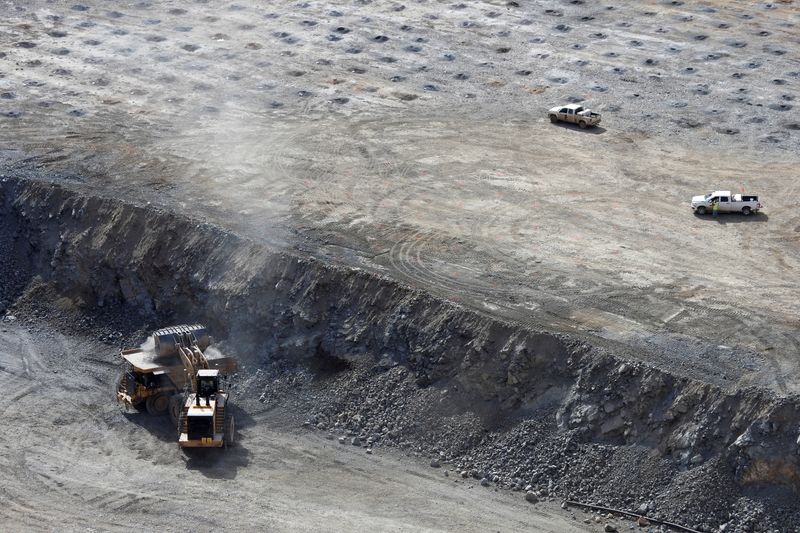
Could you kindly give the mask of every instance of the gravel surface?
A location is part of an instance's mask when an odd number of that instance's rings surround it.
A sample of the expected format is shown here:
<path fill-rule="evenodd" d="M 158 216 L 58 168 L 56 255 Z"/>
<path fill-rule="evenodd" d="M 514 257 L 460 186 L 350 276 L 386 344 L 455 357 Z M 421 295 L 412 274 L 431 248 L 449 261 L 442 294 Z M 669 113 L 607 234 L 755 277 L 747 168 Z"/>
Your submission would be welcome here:
<path fill-rule="evenodd" d="M 222 492 L 262 513 L 241 528 L 310 529 L 333 511 L 319 486 L 337 492 L 336 470 L 305 469 L 296 479 L 273 464 L 302 464 L 322 440 L 326 454 L 341 454 L 340 438 L 362 469 L 390 446 L 420 456 L 388 465 L 394 476 L 415 467 L 439 480 L 416 500 L 391 507 L 393 492 L 359 500 L 331 521 L 331 529 L 374 527 L 376 505 L 391 527 L 449 529 L 521 529 L 517 511 L 574 497 L 681 521 L 701 531 L 797 531 L 799 358 L 797 334 L 800 218 L 795 205 L 800 124 L 794 117 L 800 79 L 800 12 L 792 2 L 435 2 L 135 2 L 6 1 L 0 8 L 0 322 L 5 327 L 4 374 L 15 394 L 8 444 L 18 457 L 5 465 L 11 478 L 8 517 L 21 528 L 52 529 L 61 514 L 80 527 L 124 528 L 101 509 L 133 514 L 155 529 L 165 524 L 155 513 L 199 512 L 184 495 L 209 477 L 236 477 Z M 116 349 L 169 322 L 205 320 L 243 360 L 241 411 L 259 421 L 243 428 L 265 441 L 213 464 L 183 469 L 171 438 L 156 421 L 123 416 L 108 406 Z M 467 527 L 435 509 L 422 518 L 407 509 L 433 509 L 442 487 L 464 483 L 487 495 L 500 486 L 517 492 L 514 507 L 495 517 L 469 499 Z M 691 196 L 716 189 L 758 193 L 765 208 L 758 216 L 694 217 L 686 205 Z M 563 102 L 581 102 L 604 114 L 600 127 L 586 131 L 548 123 L 544 110 Z M 38 429 L 43 416 L 75 443 L 97 434 L 88 450 L 111 458 L 106 470 L 80 447 L 52 447 L 52 428 Z M 273 509 L 261 481 L 268 472 L 289 487 Z M 293 523 L 281 522 L 298 495 L 314 492 Z M 148 481 L 159 474 L 166 484 L 148 501 Z M 601 531 L 610 518 L 576 516 Z M 221 513 L 208 510 L 210 527 L 224 527 Z M 292 431 L 303 423 L 329 440 Z M 58 359 L 70 367 L 49 376 Z M 78 510 L 97 512 L 89 522 Z"/>
<path fill-rule="evenodd" d="M 737 490 L 737 479 L 724 458 L 714 457 L 707 461 L 701 455 L 682 461 L 660 456 L 648 445 L 621 445 L 612 438 L 587 440 L 580 428 L 558 432 L 552 405 L 544 404 L 511 417 L 495 404 L 476 402 L 473 395 L 459 393 L 457 382 L 441 383 L 429 389 L 419 389 L 412 374 L 402 367 L 355 366 L 302 369 L 277 363 L 251 375 L 244 387 L 249 402 L 256 398 L 267 409 L 306 413 L 304 424 L 306 428 L 350 444 L 369 448 L 398 447 L 413 456 L 429 460 L 431 468 L 449 469 L 453 476 L 487 487 L 498 487 L 525 495 L 526 501 L 556 502 L 566 499 L 622 510 L 704 531 L 748 531 L 792 531 L 800 519 L 793 491 L 770 488 L 770 498 L 756 492 Z"/>

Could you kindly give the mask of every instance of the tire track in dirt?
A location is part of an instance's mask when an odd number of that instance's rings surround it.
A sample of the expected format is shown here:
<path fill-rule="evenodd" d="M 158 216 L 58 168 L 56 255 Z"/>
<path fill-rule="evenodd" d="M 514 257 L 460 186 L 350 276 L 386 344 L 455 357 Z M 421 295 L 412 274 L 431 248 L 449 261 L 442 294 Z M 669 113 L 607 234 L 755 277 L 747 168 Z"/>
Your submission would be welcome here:
<path fill-rule="evenodd" d="M 453 254 L 442 260 L 439 253 L 431 254 L 425 248 L 430 247 L 440 250 L 448 245 L 442 243 L 442 235 L 429 231 L 418 231 L 398 241 L 389 251 L 388 260 L 393 270 L 414 285 L 453 295 L 457 295 L 461 298 L 473 298 L 483 296 L 513 298 L 516 293 L 515 288 L 501 286 L 491 281 L 476 279 L 485 275 L 482 271 L 464 265 L 463 262 L 470 254 Z M 459 263 L 447 262 L 451 258 L 457 258 Z"/>
<path fill-rule="evenodd" d="M 0 436 L 0 442 L 10 452 L 0 464 L 0 473 L 7 482 L 3 484 L 4 514 L 10 522 L 41 528 L 53 523 L 120 528 L 123 524 L 103 520 L 85 513 L 85 508 L 93 509 L 102 514 L 152 512 L 182 500 L 184 496 L 163 491 L 160 486 L 151 486 L 147 493 L 126 488 L 126 476 L 135 473 L 136 466 L 119 464 L 111 469 L 111 457 L 124 451 L 127 446 L 115 434 L 119 413 L 113 405 L 107 380 L 86 380 L 86 374 L 52 366 L 45 358 L 31 334 L 19 328 L 14 328 L 7 334 L 0 336 L 0 360 L 7 367 L 9 359 L 18 366 L 15 372 L 3 374 L 2 386 L 9 391 L 19 391 L 2 416 L 10 428 L 28 428 L 24 437 L 7 432 Z M 54 353 L 81 351 L 83 346 L 66 342 L 63 337 L 43 339 Z"/>

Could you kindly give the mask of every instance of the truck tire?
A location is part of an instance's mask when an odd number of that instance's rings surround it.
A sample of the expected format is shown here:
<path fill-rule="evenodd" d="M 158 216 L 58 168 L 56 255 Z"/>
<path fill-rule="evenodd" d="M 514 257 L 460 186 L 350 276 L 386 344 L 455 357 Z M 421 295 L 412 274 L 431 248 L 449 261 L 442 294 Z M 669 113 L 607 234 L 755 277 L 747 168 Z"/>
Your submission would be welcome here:
<path fill-rule="evenodd" d="M 699 206 L 698 208 L 697 206 L 696 213 L 699 215 L 705 215 L 707 212 L 707 210 L 705 206 Z"/>
<path fill-rule="evenodd" d="M 741 210 L 743 216 L 749 216 L 751 213 L 751 208 L 748 206 L 746 206 L 742 208 L 742 212 Z"/>
<path fill-rule="evenodd" d="M 584 121 L 580 121 L 579 124 L 580 128 L 585 129 L 587 128 L 587 123 Z"/>
<path fill-rule="evenodd" d="M 177 428 L 180 420 L 181 411 L 183 406 L 183 397 L 179 394 L 175 394 L 170 397 L 169 404 L 169 412 L 170 418 L 173 423 Z"/>
<path fill-rule="evenodd" d="M 166 414 L 169 408 L 170 398 L 168 394 L 162 393 L 146 398 L 146 407 L 148 412 L 152 415 L 158 416 Z"/>
<path fill-rule="evenodd" d="M 549 120 L 550 118 L 551 123 L 555 123 L 558 122 L 558 119 L 556 115 L 551 115 L 553 114 L 549 115 Z"/>

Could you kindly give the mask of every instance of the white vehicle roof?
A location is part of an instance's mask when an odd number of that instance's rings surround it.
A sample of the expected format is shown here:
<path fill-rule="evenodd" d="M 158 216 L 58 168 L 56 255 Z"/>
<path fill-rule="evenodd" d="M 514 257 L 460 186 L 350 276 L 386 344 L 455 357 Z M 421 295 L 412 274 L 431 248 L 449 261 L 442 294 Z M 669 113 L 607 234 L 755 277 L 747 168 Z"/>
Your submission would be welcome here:
<path fill-rule="evenodd" d="M 731 191 L 715 191 L 711 193 L 713 197 L 714 196 L 731 196 Z"/>
<path fill-rule="evenodd" d="M 564 108 L 568 109 L 572 109 L 573 111 L 579 108 L 583 107 L 583 105 L 581 104 L 565 104 L 567 105 L 562 105 L 551 108 L 550 111 L 555 112 L 557 112 Z"/>

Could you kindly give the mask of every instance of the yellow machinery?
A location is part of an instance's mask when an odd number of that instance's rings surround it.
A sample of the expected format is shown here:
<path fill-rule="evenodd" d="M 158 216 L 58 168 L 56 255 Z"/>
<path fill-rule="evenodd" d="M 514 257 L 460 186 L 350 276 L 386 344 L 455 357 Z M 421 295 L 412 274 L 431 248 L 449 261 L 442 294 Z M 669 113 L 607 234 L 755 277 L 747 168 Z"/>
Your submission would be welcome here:
<path fill-rule="evenodd" d="M 214 356 L 206 351 L 213 341 L 204 326 L 196 324 L 170 327 L 155 331 L 152 336 L 152 343 L 141 348 L 121 350 L 120 356 L 128 363 L 117 385 L 117 399 L 126 405 L 139 408 L 143 405 L 151 414 L 162 415 L 168 412 L 176 425 L 180 422 L 181 414 L 185 405 L 183 392 L 188 389 L 195 393 L 197 389 L 197 373 L 202 370 L 216 370 L 218 382 L 219 373 L 227 374 L 234 372 L 238 368 L 235 359 L 222 356 L 217 352 Z"/>
<path fill-rule="evenodd" d="M 233 445 L 235 437 L 235 422 L 232 414 L 225 414 L 228 403 L 228 393 L 220 389 L 219 371 L 215 369 L 198 369 L 193 391 L 187 395 L 180 417 L 180 429 L 179 446 L 184 447 L 228 447 Z"/>

